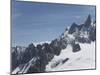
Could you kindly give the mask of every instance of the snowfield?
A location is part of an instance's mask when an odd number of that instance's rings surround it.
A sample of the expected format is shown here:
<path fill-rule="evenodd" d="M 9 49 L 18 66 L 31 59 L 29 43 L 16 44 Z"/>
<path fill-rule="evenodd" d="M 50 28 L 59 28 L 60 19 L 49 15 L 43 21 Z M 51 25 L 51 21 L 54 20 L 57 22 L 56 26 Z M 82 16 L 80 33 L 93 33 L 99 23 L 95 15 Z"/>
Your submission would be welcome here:
<path fill-rule="evenodd" d="M 41 42 L 34 42 L 34 44 L 36 47 L 39 43 L 41 45 L 45 43 L 51 44 L 50 43 L 52 42 L 50 41 L 43 41 Z"/>
<path fill-rule="evenodd" d="M 72 70 L 87 69 L 94 69 L 95 67 L 95 42 L 90 43 L 92 44 L 83 43 L 85 44 L 80 43 L 81 50 L 78 52 L 73 53 L 72 50 L 72 48 L 69 44 L 66 49 L 62 50 L 59 56 L 54 56 L 54 57 L 49 63 L 46 67 L 46 71 L 57 71 L 68 70 Z M 63 60 L 67 58 L 68 58 L 70 59 L 63 64 L 62 61 Z M 60 63 L 55 67 L 51 67 L 56 63 L 58 62 Z"/>

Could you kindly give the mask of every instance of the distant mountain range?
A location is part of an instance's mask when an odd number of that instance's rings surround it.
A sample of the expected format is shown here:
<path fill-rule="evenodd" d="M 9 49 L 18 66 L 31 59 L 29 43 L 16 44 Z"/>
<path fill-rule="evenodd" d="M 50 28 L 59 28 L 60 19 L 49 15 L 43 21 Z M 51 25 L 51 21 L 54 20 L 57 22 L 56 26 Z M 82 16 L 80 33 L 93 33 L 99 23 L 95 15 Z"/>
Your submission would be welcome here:
<path fill-rule="evenodd" d="M 91 44 L 91 42 L 95 42 L 96 40 L 96 21 L 92 21 L 91 19 L 91 15 L 88 15 L 88 16 L 85 22 L 79 25 L 74 22 L 74 24 L 73 22 L 70 28 L 66 28 L 64 32 L 57 38 L 51 41 L 51 43 L 45 43 L 34 45 L 34 43 L 29 44 L 29 46 L 27 47 L 15 46 L 17 47 L 12 47 L 11 53 L 12 57 L 11 55 L 12 69 L 11 67 L 12 71 L 12 74 L 16 74 L 21 73 L 21 74 L 26 73 L 33 73 L 42 72 L 46 72 L 46 67 L 49 63 L 52 59 L 53 61 L 54 56 L 57 55 L 55 56 L 60 56 L 62 50 L 67 49 L 67 46 L 70 45 L 72 49 L 72 52 L 75 53 L 76 53 L 82 50 L 82 48 L 80 44 Z M 61 62 L 64 63 L 71 59 L 70 58 L 66 58 Z M 59 63 L 60 62 L 56 63 L 51 67 L 56 67 Z"/>

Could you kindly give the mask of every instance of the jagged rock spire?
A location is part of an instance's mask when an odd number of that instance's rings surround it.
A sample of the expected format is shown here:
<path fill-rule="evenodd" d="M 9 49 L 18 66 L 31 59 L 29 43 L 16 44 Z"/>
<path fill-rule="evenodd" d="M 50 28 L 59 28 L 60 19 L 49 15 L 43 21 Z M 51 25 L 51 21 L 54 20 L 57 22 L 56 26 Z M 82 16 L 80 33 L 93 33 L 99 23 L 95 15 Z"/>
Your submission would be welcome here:
<path fill-rule="evenodd" d="M 75 30 L 75 29 L 78 25 L 74 22 L 71 26 L 68 33 L 71 34 L 76 31 Z"/>
<path fill-rule="evenodd" d="M 89 14 L 85 22 L 85 26 L 87 26 L 87 27 L 91 25 L 91 15 Z"/>

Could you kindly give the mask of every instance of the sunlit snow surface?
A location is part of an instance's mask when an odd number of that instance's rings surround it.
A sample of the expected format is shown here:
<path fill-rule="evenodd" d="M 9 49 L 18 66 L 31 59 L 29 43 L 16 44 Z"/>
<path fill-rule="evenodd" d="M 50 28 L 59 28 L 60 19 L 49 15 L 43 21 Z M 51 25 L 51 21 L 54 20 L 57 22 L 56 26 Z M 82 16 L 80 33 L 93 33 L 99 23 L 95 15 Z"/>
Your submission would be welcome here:
<path fill-rule="evenodd" d="M 54 58 L 50 61 L 52 62 L 48 62 L 50 63 L 46 66 L 46 71 L 57 71 L 68 70 L 72 70 L 87 69 L 94 69 L 95 67 L 95 42 L 90 43 L 92 44 L 83 43 L 85 44 L 80 43 L 81 50 L 78 52 L 73 53 L 72 50 L 71 46 L 69 44 L 66 49 L 62 50 L 59 56 L 54 56 Z M 66 58 L 69 58 L 69 60 L 63 64 L 62 63 L 61 61 L 60 64 L 55 67 L 52 68 L 52 64 L 53 65 L 57 62 L 62 60 Z"/>

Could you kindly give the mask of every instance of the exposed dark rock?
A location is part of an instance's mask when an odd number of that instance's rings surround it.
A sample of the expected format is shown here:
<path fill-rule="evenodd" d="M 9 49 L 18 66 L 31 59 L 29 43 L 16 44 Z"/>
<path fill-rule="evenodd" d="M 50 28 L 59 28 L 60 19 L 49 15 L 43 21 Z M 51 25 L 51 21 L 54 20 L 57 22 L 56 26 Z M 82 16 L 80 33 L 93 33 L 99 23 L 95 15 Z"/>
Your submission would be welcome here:
<path fill-rule="evenodd" d="M 57 40 L 58 39 L 56 39 L 52 41 L 50 45 L 51 49 L 53 49 L 53 51 L 55 55 L 59 55 L 61 51 L 61 49 Z"/>
<path fill-rule="evenodd" d="M 15 50 L 12 54 L 12 62 L 11 60 L 12 67 L 11 69 L 12 71 L 20 64 L 16 61 L 18 61 L 16 57 L 17 57 L 16 52 L 16 47 Z"/>
<path fill-rule="evenodd" d="M 75 44 L 74 46 L 73 44 L 73 52 L 77 52 L 81 50 L 81 49 L 79 44 Z"/>
<path fill-rule="evenodd" d="M 34 61 L 35 65 L 29 67 L 31 68 L 28 69 L 28 73 L 34 73 L 41 72 L 41 64 L 39 60 L 38 59 L 35 63 Z M 42 70 L 44 70 L 43 68 Z"/>
<path fill-rule="evenodd" d="M 78 42 L 83 43 L 91 43 L 91 40 L 88 38 L 83 37 L 79 37 L 77 38 Z"/>
<path fill-rule="evenodd" d="M 96 28 L 92 28 L 90 32 L 89 33 L 89 39 L 93 41 L 97 40 L 96 39 Z"/>
<path fill-rule="evenodd" d="M 11 57 L 13 60 L 11 62 L 12 66 L 11 71 L 12 71 L 18 66 L 22 63 L 23 58 L 23 54 L 24 54 L 21 46 L 15 46 L 17 47 L 13 47 L 13 51 Z"/>
<path fill-rule="evenodd" d="M 81 30 L 84 25 L 85 24 L 80 24 L 82 25 L 78 25 L 79 32 Z"/>
<path fill-rule="evenodd" d="M 73 23 L 70 28 L 68 33 L 71 34 L 75 32 L 76 30 L 77 27 L 78 29 L 78 25 L 75 23 Z"/>
<path fill-rule="evenodd" d="M 69 58 L 67 58 L 62 61 L 63 64 L 69 60 Z"/>
<path fill-rule="evenodd" d="M 91 24 L 91 15 L 89 13 L 88 17 L 85 22 L 85 27 L 87 27 L 88 28 Z"/>
<path fill-rule="evenodd" d="M 22 63 L 24 63 L 22 64 L 26 63 L 34 57 L 38 55 L 38 51 L 33 44 L 30 44 L 26 49 L 24 54 L 23 57 Z"/>

